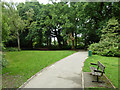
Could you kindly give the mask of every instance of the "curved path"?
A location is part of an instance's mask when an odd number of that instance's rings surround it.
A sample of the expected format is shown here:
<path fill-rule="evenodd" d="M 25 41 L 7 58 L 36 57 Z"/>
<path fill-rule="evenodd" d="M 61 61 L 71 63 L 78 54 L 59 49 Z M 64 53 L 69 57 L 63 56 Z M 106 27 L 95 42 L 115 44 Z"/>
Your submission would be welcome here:
<path fill-rule="evenodd" d="M 32 79 L 28 81 L 23 85 L 22 84 L 21 88 L 83 88 L 82 83 L 82 71 L 83 63 L 87 57 L 88 55 L 89 54 L 85 51 L 80 51 L 78 52 L 73 54 L 65 58 L 50 66 L 46 68 L 41 72 L 37 73 Z"/>

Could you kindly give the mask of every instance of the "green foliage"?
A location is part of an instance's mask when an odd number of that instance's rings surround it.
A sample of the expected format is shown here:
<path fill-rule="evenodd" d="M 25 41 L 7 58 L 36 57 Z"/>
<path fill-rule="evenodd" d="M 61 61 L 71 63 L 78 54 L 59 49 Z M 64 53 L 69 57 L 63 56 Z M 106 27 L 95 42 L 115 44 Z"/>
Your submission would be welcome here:
<path fill-rule="evenodd" d="M 8 64 L 8 62 L 6 58 L 5 59 L 5 54 L 0 54 L 0 59 L 1 57 L 0 62 L 0 66 L 1 64 L 4 69 Z"/>
<path fill-rule="evenodd" d="M 18 48 L 14 47 L 8 47 L 2 50 L 6 52 L 11 51 L 18 51 Z"/>
<path fill-rule="evenodd" d="M 9 36 L 10 32 L 9 27 L 10 29 L 9 25 L 9 21 L 10 21 L 8 13 L 8 11 L 5 7 L 4 5 L 6 4 L 2 2 L 2 38 L 3 42 L 5 42 L 9 40 Z"/>
<path fill-rule="evenodd" d="M 119 23 L 119 16 L 120 7 L 119 9 L 119 3 L 105 2 L 95 2 L 91 3 L 87 2 L 70 2 L 70 7 L 67 2 L 51 2 L 54 4 L 41 4 L 37 1 L 35 2 L 28 2 L 16 4 L 12 3 L 3 3 L 2 7 L 3 15 L 2 13 L 3 19 L 2 17 L 3 28 L 2 26 L 3 32 L 3 36 L 2 34 L 3 39 L 3 43 L 7 43 L 9 47 L 10 41 L 9 43 L 10 39 L 12 42 L 13 38 L 17 38 L 18 42 L 18 47 L 20 47 L 20 45 L 25 48 L 42 48 L 43 45 L 47 45 L 49 48 L 52 44 L 52 40 L 54 37 L 57 38 L 57 42 L 60 48 L 71 45 L 72 49 L 76 48 L 80 46 L 80 43 L 83 43 L 84 47 L 88 47 L 90 44 L 99 42 L 102 33 L 103 26 L 105 26 L 107 21 L 112 17 L 116 17 Z M 80 41 L 76 38 L 81 38 L 82 40 Z M 108 16 L 108 13 L 112 13 L 110 14 Z M 80 37 L 78 36 L 81 35 Z"/>
<path fill-rule="evenodd" d="M 79 44 L 81 45 L 77 45 L 76 49 L 85 49 L 85 48 L 84 44 Z"/>
<path fill-rule="evenodd" d="M 120 25 L 116 19 L 114 18 L 110 19 L 107 23 L 107 26 L 102 30 L 101 41 L 100 39 L 99 43 L 95 43 L 90 45 L 89 48 L 90 51 L 91 49 L 93 53 L 101 55 L 110 56 L 120 56 L 119 44 L 120 38 Z"/>
<path fill-rule="evenodd" d="M 2 43 L 4 42 L 0 43 L 0 47 L 3 47 L 1 48 L 0 49 L 5 50 L 6 49 L 4 43 Z"/>
<path fill-rule="evenodd" d="M 14 38 L 16 38 L 18 41 L 18 48 L 20 51 L 20 35 L 23 31 L 25 26 L 25 22 L 23 21 L 19 15 L 18 11 L 16 9 L 16 3 L 15 5 L 12 1 L 11 3 L 4 2 L 2 3 L 3 11 L 3 15 L 2 13 L 3 17 L 2 21 L 3 25 L 2 30 L 3 30 L 3 34 L 6 34 L 4 35 L 3 36 L 3 42 L 8 42 L 6 41 Z"/>
<path fill-rule="evenodd" d="M 65 50 L 69 50 L 72 49 L 71 45 L 65 45 L 67 46 L 63 46 L 61 49 Z"/>

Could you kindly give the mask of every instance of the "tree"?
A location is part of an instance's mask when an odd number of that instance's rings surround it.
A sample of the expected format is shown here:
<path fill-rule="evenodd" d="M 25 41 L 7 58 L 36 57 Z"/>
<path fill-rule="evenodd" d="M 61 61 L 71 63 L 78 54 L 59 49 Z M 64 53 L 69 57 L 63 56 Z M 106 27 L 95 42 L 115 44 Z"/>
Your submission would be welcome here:
<path fill-rule="evenodd" d="M 39 17 L 39 15 L 42 5 L 40 5 L 38 1 L 35 2 L 25 2 L 25 5 L 24 3 L 20 3 L 17 7 L 19 11 L 19 15 L 21 16 L 22 20 L 26 20 L 27 24 L 25 30 L 22 34 L 21 37 L 23 40 L 23 46 L 30 48 L 33 48 L 33 43 L 35 46 L 39 46 L 39 48 L 42 44 L 42 36 L 43 38 L 42 33 L 41 27 L 42 28 L 40 24 L 41 24 L 39 20 L 40 15 Z M 25 42 L 27 43 L 24 43 Z"/>
<path fill-rule="evenodd" d="M 52 39 L 53 38 L 57 38 L 57 41 L 60 49 L 61 48 L 62 49 L 68 45 L 74 49 L 80 46 L 84 45 L 85 48 L 87 48 L 90 44 L 99 42 L 101 37 L 101 31 L 106 24 L 106 20 L 107 22 L 111 17 L 115 16 L 118 20 L 118 22 L 120 22 L 118 13 L 120 9 L 118 3 L 106 2 L 107 3 L 101 2 L 94 3 L 84 2 L 70 2 L 70 6 L 69 7 L 68 2 L 56 2 L 53 0 L 51 0 L 53 4 L 49 4 L 43 5 L 45 4 L 40 4 L 38 1 L 34 2 L 30 2 L 20 3 L 17 5 L 17 9 L 16 10 L 13 4 L 12 8 L 14 8 L 13 12 L 14 11 L 18 10 L 19 14 L 18 16 L 22 17 L 21 18 L 21 20 L 26 21 L 26 25 L 24 30 L 21 32 L 20 39 L 22 39 L 21 43 L 22 47 L 33 48 L 33 45 L 35 49 L 36 48 L 45 46 L 46 47 L 51 47 Z M 3 28 L 4 31 L 8 31 L 6 33 L 9 37 L 9 30 L 11 30 L 10 33 L 10 34 L 13 33 L 13 30 L 16 30 L 14 26 L 8 24 L 9 20 L 11 20 L 10 23 L 13 20 L 14 22 L 14 18 L 12 19 L 8 14 L 7 16 L 5 15 L 3 19 L 4 19 L 3 24 L 4 27 Z M 5 7 L 6 10 L 10 11 L 11 9 Z M 112 13 L 110 14 L 108 16 L 108 13 Z M 7 17 L 8 17 L 8 19 L 4 18 Z M 10 40 L 6 39 L 9 40 L 5 42 L 7 42 Z M 12 28 L 13 28 L 15 29 L 11 29 Z M 80 38 L 81 40 L 78 39 Z"/>
<path fill-rule="evenodd" d="M 6 23 L 8 23 L 8 25 L 7 29 L 5 26 L 3 26 L 3 29 L 5 32 L 4 28 L 6 28 L 6 31 L 9 31 L 10 29 L 10 35 L 15 38 L 17 38 L 18 48 L 19 51 L 20 49 L 20 35 L 23 31 L 25 26 L 25 22 L 23 21 L 19 15 L 18 11 L 16 9 L 16 4 L 12 3 L 11 4 L 5 3 L 7 4 L 4 4 L 6 8 L 7 12 L 6 14 L 8 14 L 8 18 L 9 22 L 7 22 Z M 3 25 L 5 25 L 7 25 L 7 24 L 5 24 L 5 23 L 5 21 Z"/>
<path fill-rule="evenodd" d="M 2 41 L 3 43 L 8 41 L 9 40 L 10 30 L 9 23 L 10 19 L 8 14 L 8 10 L 9 9 L 5 8 L 5 4 L 7 3 L 3 2 L 2 3 L 2 15 L 1 13 L 2 17 Z"/>

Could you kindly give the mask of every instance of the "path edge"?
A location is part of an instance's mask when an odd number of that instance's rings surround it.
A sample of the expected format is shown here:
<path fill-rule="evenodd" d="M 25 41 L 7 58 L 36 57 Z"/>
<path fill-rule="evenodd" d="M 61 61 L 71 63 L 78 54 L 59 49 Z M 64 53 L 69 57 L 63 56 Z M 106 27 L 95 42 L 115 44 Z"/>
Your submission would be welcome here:
<path fill-rule="evenodd" d="M 84 73 L 83 75 L 84 72 L 83 71 L 84 63 L 88 57 L 86 57 L 83 63 L 82 70 L 82 86 L 83 90 L 84 90 Z"/>
<path fill-rule="evenodd" d="M 107 79 L 114 89 L 117 89 L 113 84 L 109 78 L 104 74 L 105 78 Z"/>
<path fill-rule="evenodd" d="M 25 82 L 17 89 L 23 88 L 35 77 L 41 73 L 46 70 L 53 65 L 64 60 L 64 59 L 73 55 L 79 52 L 76 52 L 72 54 L 62 59 L 61 59 L 54 63 L 44 68 L 32 76 Z"/>

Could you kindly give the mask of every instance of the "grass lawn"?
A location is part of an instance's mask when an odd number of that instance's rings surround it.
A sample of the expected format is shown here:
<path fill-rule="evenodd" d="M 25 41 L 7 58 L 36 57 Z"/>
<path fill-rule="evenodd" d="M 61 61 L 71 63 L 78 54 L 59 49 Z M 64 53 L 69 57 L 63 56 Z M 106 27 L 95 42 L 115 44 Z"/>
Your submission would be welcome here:
<path fill-rule="evenodd" d="M 108 57 L 102 56 L 94 55 L 86 59 L 85 63 L 84 64 L 83 71 L 86 72 L 90 72 L 90 67 L 89 69 L 91 61 L 93 63 L 97 63 L 97 61 L 99 61 L 106 67 L 105 70 L 105 74 L 111 81 L 115 86 L 116 87 L 118 87 L 118 57 Z"/>
<path fill-rule="evenodd" d="M 14 52 L 6 52 L 6 57 L 4 57 L 8 60 L 8 64 L 9 63 L 7 67 L 2 69 L 3 78 L 2 82 L 3 84 L 3 88 L 11 88 L 9 87 L 13 88 L 16 88 L 23 84 L 25 81 L 45 67 L 50 65 L 54 63 L 59 60 L 63 59 L 65 57 L 74 53 L 76 52 L 74 51 L 23 51 L 17 52 L 18 51 Z"/>

